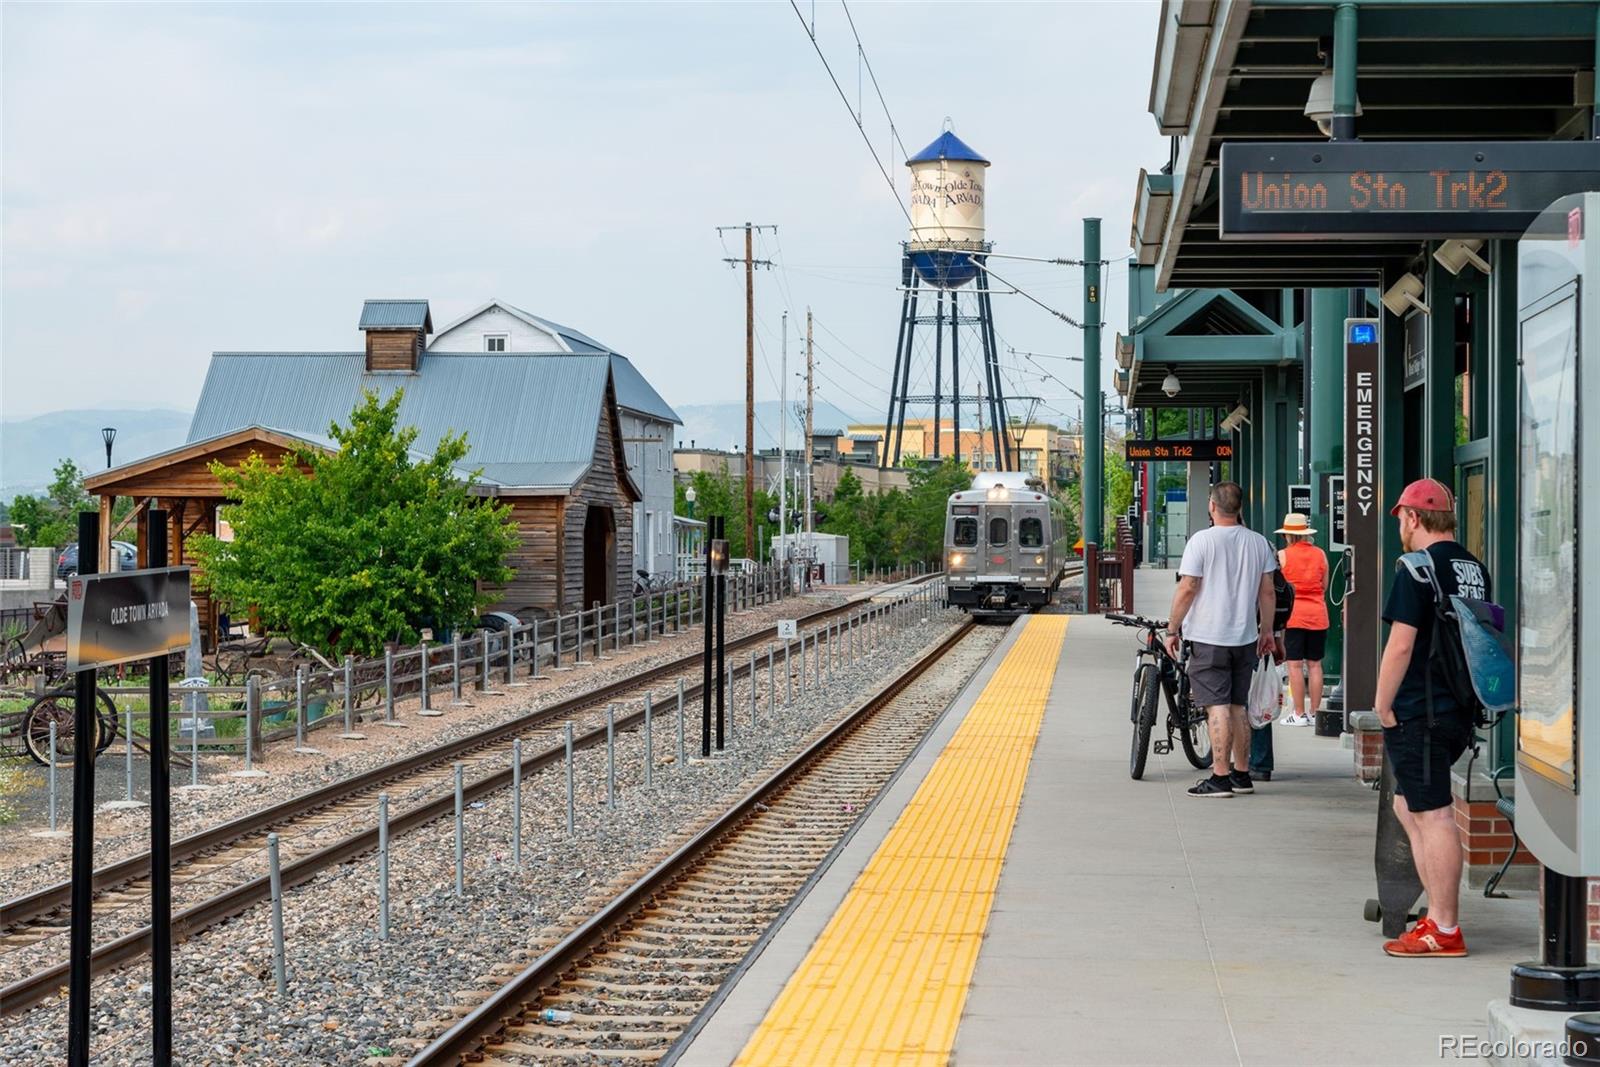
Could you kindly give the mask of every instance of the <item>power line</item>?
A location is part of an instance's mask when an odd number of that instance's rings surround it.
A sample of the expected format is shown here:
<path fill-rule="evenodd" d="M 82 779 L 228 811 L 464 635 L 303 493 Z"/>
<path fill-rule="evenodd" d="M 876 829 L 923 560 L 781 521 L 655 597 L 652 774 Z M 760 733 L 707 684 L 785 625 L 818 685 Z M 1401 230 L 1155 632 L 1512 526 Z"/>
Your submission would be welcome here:
<path fill-rule="evenodd" d="M 841 100 L 850 112 L 857 128 L 874 161 L 884 178 L 898 207 L 909 225 L 914 225 L 910 214 L 891 176 L 873 148 L 861 118 L 851 106 L 847 96 L 832 69 L 816 38 L 814 26 L 807 26 L 806 20 L 795 0 L 790 0 L 791 5 L 823 65 Z"/>

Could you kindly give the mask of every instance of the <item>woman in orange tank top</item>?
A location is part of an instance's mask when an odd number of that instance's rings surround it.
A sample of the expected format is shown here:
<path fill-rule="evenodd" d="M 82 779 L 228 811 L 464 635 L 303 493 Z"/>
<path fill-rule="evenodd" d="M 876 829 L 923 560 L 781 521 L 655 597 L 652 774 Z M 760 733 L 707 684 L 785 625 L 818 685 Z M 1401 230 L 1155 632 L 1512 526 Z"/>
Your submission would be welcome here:
<path fill-rule="evenodd" d="M 1326 554 L 1311 541 L 1315 532 L 1304 514 L 1291 512 L 1285 516 L 1284 523 L 1276 532 L 1284 537 L 1286 544 L 1277 554 L 1284 577 L 1295 587 L 1295 601 L 1285 632 L 1286 665 L 1292 703 L 1291 712 L 1281 723 L 1290 726 L 1310 726 L 1322 699 L 1324 682 L 1322 666 L 1329 623 L 1325 597 L 1329 566 Z"/>

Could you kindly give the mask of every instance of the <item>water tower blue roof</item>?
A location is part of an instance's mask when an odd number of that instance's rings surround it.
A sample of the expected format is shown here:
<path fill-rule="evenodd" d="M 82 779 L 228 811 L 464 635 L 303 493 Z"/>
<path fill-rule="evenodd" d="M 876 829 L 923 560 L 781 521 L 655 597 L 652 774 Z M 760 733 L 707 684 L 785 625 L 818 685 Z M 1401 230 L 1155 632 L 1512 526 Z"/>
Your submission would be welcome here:
<path fill-rule="evenodd" d="M 934 141 L 921 151 L 906 161 L 908 165 L 915 163 L 940 159 L 976 162 L 988 167 L 990 162 L 961 140 L 952 131 L 945 131 Z"/>

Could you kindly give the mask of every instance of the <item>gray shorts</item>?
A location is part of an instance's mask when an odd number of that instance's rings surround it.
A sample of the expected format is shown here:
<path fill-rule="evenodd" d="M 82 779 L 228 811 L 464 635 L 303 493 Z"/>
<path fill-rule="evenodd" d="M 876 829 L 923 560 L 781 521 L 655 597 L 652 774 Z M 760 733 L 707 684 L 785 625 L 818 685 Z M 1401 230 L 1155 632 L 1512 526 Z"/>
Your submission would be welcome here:
<path fill-rule="evenodd" d="M 1202 707 L 1246 704 L 1253 671 L 1258 659 L 1255 643 L 1238 646 L 1223 646 L 1192 642 L 1187 667 L 1193 703 Z"/>

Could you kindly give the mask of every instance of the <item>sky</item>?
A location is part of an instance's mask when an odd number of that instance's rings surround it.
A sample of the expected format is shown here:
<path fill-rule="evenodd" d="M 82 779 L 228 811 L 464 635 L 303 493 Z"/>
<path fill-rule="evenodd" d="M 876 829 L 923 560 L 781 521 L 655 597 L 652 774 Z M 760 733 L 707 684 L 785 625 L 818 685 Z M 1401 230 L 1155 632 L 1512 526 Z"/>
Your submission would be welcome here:
<path fill-rule="evenodd" d="M 495 297 L 581 330 L 626 354 L 672 404 L 742 402 L 744 396 L 744 276 L 722 258 L 742 255 L 742 234 L 716 227 L 766 223 L 755 252 L 777 265 L 756 275 L 758 397 L 776 398 L 783 310 L 791 311 L 790 372 L 802 351 L 793 325 L 814 311 L 818 396 L 847 411 L 882 417 L 900 310 L 899 255 L 908 224 L 877 164 L 886 166 L 903 200 L 910 179 L 838 1 L 791 4 L 7 5 L 3 17 L 3 248 L 0 332 L 0 413 L 9 419 L 69 408 L 192 408 L 212 350 L 358 350 L 360 302 L 369 297 L 427 297 L 438 327 Z M 1105 387 L 1114 332 L 1126 326 L 1126 255 L 1137 169 L 1159 167 L 1168 153 L 1146 108 L 1158 8 L 1149 3 L 858 3 L 848 7 L 899 138 L 911 153 L 937 137 L 944 121 L 988 159 L 987 230 L 999 253 L 1077 258 L 1084 216 L 1102 217 L 1106 278 Z M 1039 419 L 1076 414 L 1081 365 L 1047 357 L 1081 353 L 1082 334 L 1017 295 L 993 301 L 1009 390 L 1043 397 Z M 1079 270 L 1012 261 L 1004 274 L 1046 304 L 1081 318 Z M 816 40 L 850 102 L 841 100 L 808 34 L 814 17 Z M 929 372 L 919 352 L 913 382 Z"/>

